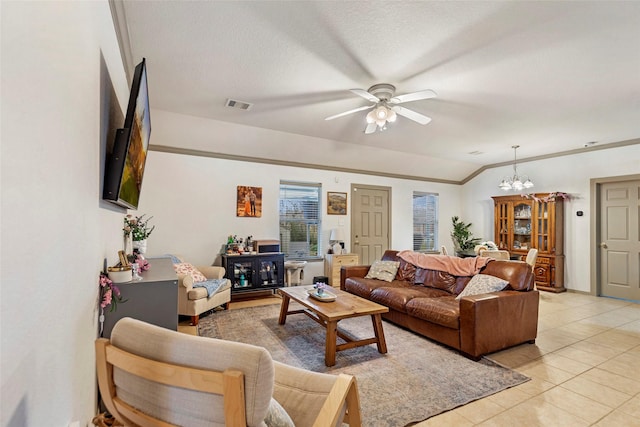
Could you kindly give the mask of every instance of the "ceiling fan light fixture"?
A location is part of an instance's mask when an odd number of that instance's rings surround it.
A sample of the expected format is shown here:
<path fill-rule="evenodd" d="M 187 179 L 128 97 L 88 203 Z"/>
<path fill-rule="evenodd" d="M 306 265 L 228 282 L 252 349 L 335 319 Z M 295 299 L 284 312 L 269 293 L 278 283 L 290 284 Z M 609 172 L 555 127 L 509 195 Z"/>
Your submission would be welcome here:
<path fill-rule="evenodd" d="M 376 122 L 376 116 L 374 111 L 372 110 L 366 115 L 366 119 L 367 123 L 371 124 L 372 123 Z"/>
<path fill-rule="evenodd" d="M 389 110 L 383 105 L 378 105 L 380 106 L 376 107 L 375 112 L 377 119 L 382 120 L 386 120 L 389 114 Z"/>
<path fill-rule="evenodd" d="M 388 116 L 387 121 L 393 123 L 391 122 L 395 122 L 397 118 L 397 116 L 396 112 L 392 109 L 391 108 Z"/>

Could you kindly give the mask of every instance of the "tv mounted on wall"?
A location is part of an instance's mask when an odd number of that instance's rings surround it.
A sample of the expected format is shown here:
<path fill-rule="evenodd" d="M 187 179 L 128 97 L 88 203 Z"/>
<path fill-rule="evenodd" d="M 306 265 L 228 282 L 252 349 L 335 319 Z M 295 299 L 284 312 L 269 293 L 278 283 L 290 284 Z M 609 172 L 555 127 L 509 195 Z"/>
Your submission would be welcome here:
<path fill-rule="evenodd" d="M 144 57 L 142 62 L 136 66 L 133 79 L 127 111 L 123 128 L 117 130 L 111 155 L 107 156 L 103 192 L 103 199 L 130 209 L 137 209 L 139 202 L 151 129 L 150 120 L 146 65 Z"/>

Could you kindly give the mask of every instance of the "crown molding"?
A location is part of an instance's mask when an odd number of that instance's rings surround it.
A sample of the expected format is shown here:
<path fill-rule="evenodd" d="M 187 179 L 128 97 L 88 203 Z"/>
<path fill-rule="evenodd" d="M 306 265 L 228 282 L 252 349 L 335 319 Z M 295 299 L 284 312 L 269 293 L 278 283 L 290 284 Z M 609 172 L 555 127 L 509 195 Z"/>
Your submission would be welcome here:
<path fill-rule="evenodd" d="M 512 160 L 483 166 L 472 173 L 461 181 L 449 180 L 418 176 L 388 173 L 361 169 L 356 169 L 310 163 L 296 162 L 215 152 L 149 144 L 149 150 L 160 152 L 214 158 L 235 161 L 294 167 L 341 172 L 408 180 L 458 185 L 463 185 L 486 170 L 499 167 L 513 165 Z M 518 159 L 519 164 L 528 162 L 537 161 L 572 155 L 595 151 L 618 148 L 633 145 L 640 144 L 640 138 L 597 146 L 593 146 L 533 157 Z"/>
<path fill-rule="evenodd" d="M 230 154 L 197 150 L 155 145 L 149 144 L 149 150 L 151 151 L 213 158 L 236 161 L 274 165 L 341 172 L 400 179 L 459 185 L 462 183 L 458 181 L 417 176 L 380 172 L 368 170 L 347 168 L 327 165 L 288 161 L 264 158 Z"/>

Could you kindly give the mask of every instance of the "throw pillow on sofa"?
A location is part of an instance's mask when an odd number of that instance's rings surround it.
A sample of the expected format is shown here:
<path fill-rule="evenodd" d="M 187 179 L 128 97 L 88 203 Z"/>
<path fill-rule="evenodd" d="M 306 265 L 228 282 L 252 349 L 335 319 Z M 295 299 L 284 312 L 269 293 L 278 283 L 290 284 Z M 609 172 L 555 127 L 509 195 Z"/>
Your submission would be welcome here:
<path fill-rule="evenodd" d="M 396 276 L 397 271 L 400 263 L 397 261 L 384 261 L 376 260 L 371 266 L 365 278 L 370 279 L 377 279 L 389 282 L 393 281 Z"/>
<path fill-rule="evenodd" d="M 189 263 L 179 263 L 174 265 L 174 269 L 177 274 L 190 275 L 193 279 L 194 282 L 202 282 L 207 280 L 203 273 L 202 273 Z"/>
<path fill-rule="evenodd" d="M 482 294 L 500 291 L 508 285 L 508 282 L 500 278 L 494 276 L 482 274 L 478 274 L 473 276 L 465 288 L 455 299 L 458 300 L 465 296 Z"/>

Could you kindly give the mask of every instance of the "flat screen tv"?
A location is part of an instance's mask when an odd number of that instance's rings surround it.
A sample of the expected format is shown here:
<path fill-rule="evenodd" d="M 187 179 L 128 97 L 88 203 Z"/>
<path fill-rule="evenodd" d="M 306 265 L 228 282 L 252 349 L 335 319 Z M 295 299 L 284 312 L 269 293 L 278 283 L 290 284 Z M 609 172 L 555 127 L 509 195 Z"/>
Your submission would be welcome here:
<path fill-rule="evenodd" d="M 103 193 L 103 199 L 130 209 L 137 209 L 139 202 L 151 130 L 150 119 L 146 64 L 144 58 L 141 63 L 136 66 L 132 83 L 126 116 L 123 128 L 117 130 L 111 156 L 107 155 Z"/>

